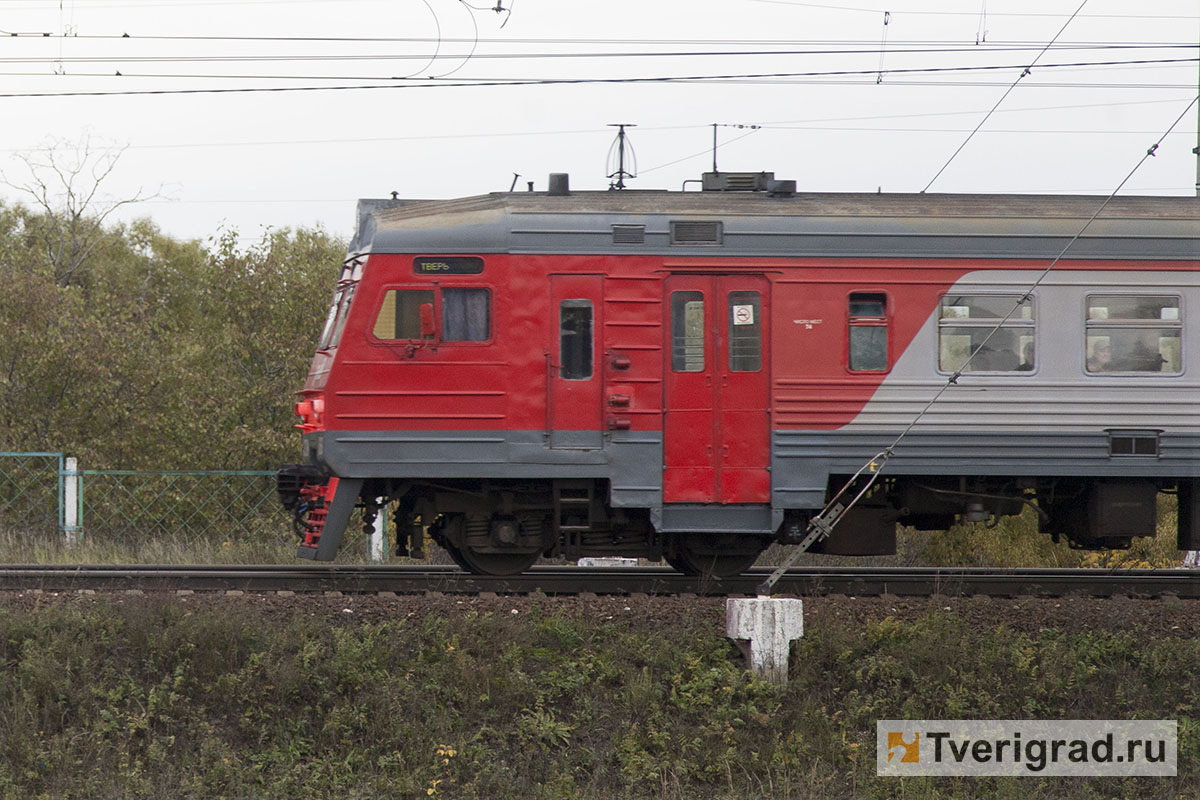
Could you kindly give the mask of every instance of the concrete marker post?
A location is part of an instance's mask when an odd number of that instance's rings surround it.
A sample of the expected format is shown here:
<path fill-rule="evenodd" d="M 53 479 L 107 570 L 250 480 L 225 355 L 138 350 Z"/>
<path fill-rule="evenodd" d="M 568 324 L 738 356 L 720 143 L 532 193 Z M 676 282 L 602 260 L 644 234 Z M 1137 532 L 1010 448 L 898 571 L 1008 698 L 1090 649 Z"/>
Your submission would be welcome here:
<path fill-rule="evenodd" d="M 66 457 L 65 462 L 65 467 L 63 471 L 63 534 L 66 547 L 71 547 L 82 543 L 82 498 L 81 485 L 82 477 L 78 467 L 78 460 L 74 457 Z"/>
<path fill-rule="evenodd" d="M 802 599 L 757 597 L 753 598 L 729 598 L 726 602 L 726 622 L 727 636 L 735 641 L 747 656 L 751 670 L 773 683 L 786 684 L 788 674 L 788 660 L 791 642 L 803 636 L 803 604 Z"/>

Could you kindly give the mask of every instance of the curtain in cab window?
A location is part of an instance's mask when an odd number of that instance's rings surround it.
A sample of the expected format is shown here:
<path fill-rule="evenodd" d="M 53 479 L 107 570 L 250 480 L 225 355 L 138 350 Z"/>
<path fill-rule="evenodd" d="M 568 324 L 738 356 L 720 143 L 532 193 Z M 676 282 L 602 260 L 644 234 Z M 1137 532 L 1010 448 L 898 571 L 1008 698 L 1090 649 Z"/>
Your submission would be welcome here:
<path fill-rule="evenodd" d="M 442 291 L 442 337 L 444 341 L 486 341 L 490 336 L 489 290 L 478 288 L 447 288 Z"/>

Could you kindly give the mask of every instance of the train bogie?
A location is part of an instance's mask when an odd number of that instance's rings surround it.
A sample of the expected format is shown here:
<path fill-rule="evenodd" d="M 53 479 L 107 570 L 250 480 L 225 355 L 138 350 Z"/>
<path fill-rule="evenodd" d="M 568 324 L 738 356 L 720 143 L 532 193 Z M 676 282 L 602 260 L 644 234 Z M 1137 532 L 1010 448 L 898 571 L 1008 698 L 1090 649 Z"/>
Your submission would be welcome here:
<path fill-rule="evenodd" d="M 1083 197 L 800 195 L 785 192 L 611 192 L 502 194 L 444 202 L 368 204 L 344 270 L 300 405 L 306 466 L 285 471 L 286 498 L 299 513 L 303 557 L 331 558 L 351 507 L 391 502 L 401 531 L 425 529 L 467 569 L 495 573 L 519 572 L 538 558 L 616 555 L 667 561 L 688 572 L 740 571 L 771 541 L 791 542 L 853 476 L 867 489 L 816 550 L 840 554 L 894 553 L 896 524 L 937 531 L 960 521 L 990 521 L 1032 509 L 1042 530 L 1081 546 L 1120 546 L 1155 532 L 1158 493 L 1177 493 L 1180 546 L 1200 546 L 1200 346 L 1200 202 L 1189 198 L 1118 198 L 1089 224 L 1103 199 Z"/>

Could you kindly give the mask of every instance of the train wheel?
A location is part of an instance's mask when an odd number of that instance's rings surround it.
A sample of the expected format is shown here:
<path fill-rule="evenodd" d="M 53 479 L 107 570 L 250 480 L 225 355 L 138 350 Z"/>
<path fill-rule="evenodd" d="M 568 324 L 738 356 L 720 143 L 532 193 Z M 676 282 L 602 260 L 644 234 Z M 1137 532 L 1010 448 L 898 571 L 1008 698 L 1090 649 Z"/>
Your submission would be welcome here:
<path fill-rule="evenodd" d="M 765 538 L 738 534 L 696 534 L 676 536 L 665 558 L 668 564 L 684 574 L 722 578 L 741 574 L 751 567 L 769 543 Z"/>
<path fill-rule="evenodd" d="M 469 572 L 473 571 L 472 567 L 466 560 L 459 549 L 443 541 L 440 545 L 454 563 L 463 570 Z"/>
<path fill-rule="evenodd" d="M 529 551 L 528 547 L 518 552 L 483 552 L 470 546 L 473 536 L 469 534 L 466 517 L 460 513 L 439 517 L 438 523 L 429 530 L 434 539 L 447 553 L 454 562 L 463 570 L 477 574 L 503 576 L 519 574 L 533 565 L 541 554 L 541 549 Z"/>
<path fill-rule="evenodd" d="M 459 549 L 451 547 L 447 549 L 453 559 L 463 568 L 473 573 L 500 576 L 516 575 L 530 568 L 540 556 L 540 552 L 526 553 L 484 553 L 468 548 Z"/>

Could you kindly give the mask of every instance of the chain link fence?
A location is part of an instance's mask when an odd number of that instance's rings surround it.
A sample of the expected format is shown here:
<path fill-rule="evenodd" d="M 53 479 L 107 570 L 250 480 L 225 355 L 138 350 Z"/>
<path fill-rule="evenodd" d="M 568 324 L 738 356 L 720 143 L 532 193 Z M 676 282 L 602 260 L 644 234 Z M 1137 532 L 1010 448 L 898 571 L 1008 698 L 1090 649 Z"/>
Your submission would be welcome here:
<path fill-rule="evenodd" d="M 83 470 L 81 527 L 89 539 L 123 543 L 153 539 L 170 539 L 180 543 L 282 540 L 291 535 L 291 524 L 275 495 L 275 473 L 252 471 L 194 471 L 172 472 Z"/>
<path fill-rule="evenodd" d="M 62 453 L 24 453 L 0 452 L 0 532 L 34 540 L 48 541 L 70 537 L 95 543 L 134 544 L 155 540 L 184 544 L 259 541 L 291 544 L 295 539 L 289 515 L 282 509 L 275 492 L 275 472 L 260 471 L 161 471 L 75 470 L 74 459 L 65 459 Z"/>
<path fill-rule="evenodd" d="M 62 495 L 63 455 L 59 453 L 24 453 L 0 452 L 0 530 L 51 536 L 63 526 L 63 502 Z"/>

